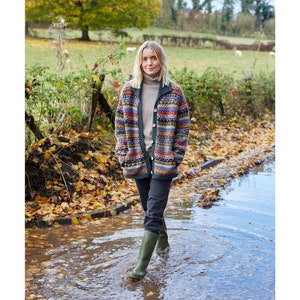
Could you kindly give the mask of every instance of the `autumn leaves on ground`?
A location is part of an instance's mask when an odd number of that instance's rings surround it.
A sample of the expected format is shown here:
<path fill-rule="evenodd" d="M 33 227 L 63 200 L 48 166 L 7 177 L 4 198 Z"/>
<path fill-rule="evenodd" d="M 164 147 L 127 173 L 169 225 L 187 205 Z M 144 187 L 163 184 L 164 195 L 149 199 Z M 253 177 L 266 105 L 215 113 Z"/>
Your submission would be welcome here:
<path fill-rule="evenodd" d="M 53 135 L 30 146 L 26 151 L 26 172 L 25 176 L 26 186 L 25 221 L 29 224 L 36 220 L 52 221 L 62 217 L 71 217 L 80 215 L 88 222 L 90 212 L 106 210 L 112 211 L 115 207 L 137 199 L 138 195 L 133 181 L 123 177 L 114 150 L 114 138 L 113 133 L 105 136 L 100 132 L 86 133 L 79 133 L 71 132 L 63 135 Z M 188 148 L 183 162 L 180 168 L 180 175 L 174 182 L 171 192 L 169 202 L 176 201 L 187 201 L 195 195 L 193 188 L 193 179 L 198 178 L 196 204 L 206 208 L 212 206 L 214 202 L 219 200 L 219 189 L 227 184 L 233 179 L 245 174 L 254 166 L 261 163 L 268 157 L 274 155 L 275 141 L 275 126 L 273 116 L 266 115 L 263 119 L 256 120 L 246 117 L 235 120 L 224 120 L 221 124 L 209 123 L 197 124 L 193 118 Z M 210 168 L 200 168 L 206 161 L 221 159 L 220 163 Z"/>

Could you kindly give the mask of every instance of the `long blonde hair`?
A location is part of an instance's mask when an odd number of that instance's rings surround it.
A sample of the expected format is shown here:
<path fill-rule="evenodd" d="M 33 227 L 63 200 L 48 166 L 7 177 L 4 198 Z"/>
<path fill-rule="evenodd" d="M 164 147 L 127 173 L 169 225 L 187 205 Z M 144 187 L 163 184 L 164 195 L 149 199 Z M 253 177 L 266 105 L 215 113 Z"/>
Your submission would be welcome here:
<path fill-rule="evenodd" d="M 155 41 L 145 41 L 139 48 L 136 56 L 134 65 L 133 70 L 133 78 L 131 82 L 133 87 L 138 88 L 140 89 L 143 78 L 142 64 L 143 60 L 143 50 L 146 48 L 151 48 L 154 52 L 158 60 L 161 67 L 160 75 L 159 75 L 162 80 L 162 86 L 166 86 L 170 84 L 170 80 L 168 72 L 167 59 L 165 52 L 163 48 L 160 44 Z"/>

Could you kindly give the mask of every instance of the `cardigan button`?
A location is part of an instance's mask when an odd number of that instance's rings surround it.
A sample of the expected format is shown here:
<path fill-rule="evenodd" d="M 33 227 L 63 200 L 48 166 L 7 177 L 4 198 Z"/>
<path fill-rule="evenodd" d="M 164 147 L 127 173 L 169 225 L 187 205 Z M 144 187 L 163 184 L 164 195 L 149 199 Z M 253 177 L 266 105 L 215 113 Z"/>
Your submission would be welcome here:
<path fill-rule="evenodd" d="M 156 127 L 156 124 L 151 125 L 154 127 Z"/>
<path fill-rule="evenodd" d="M 155 112 L 156 114 L 157 110 L 156 107 L 155 109 L 154 107 L 153 112 Z"/>

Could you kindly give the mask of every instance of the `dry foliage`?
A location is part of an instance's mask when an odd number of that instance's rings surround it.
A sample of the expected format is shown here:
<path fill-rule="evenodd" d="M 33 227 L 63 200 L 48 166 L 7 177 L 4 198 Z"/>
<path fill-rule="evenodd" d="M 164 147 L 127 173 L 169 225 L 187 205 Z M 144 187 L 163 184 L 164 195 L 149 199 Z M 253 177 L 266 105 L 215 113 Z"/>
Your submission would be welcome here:
<path fill-rule="evenodd" d="M 115 207 L 124 204 L 133 199 L 137 199 L 138 194 L 133 180 L 129 180 L 124 178 L 115 154 L 113 134 L 109 137 L 101 136 L 99 132 L 91 133 L 80 133 L 70 132 L 61 136 L 50 136 L 29 147 L 26 152 L 26 184 L 25 221 L 43 220 L 48 221 L 63 217 L 71 217 L 79 215 L 86 215 L 88 220 L 89 213 L 104 210 L 111 210 Z M 224 120 L 222 124 L 205 123 L 197 125 L 192 118 L 192 126 L 188 148 L 185 158 L 180 168 L 180 176 L 175 180 L 170 197 L 170 201 L 184 201 L 194 199 L 197 205 L 206 208 L 212 206 L 215 201 L 219 200 L 219 188 L 226 185 L 229 181 L 246 173 L 254 166 L 260 163 L 274 152 L 275 136 L 275 126 L 273 118 L 267 115 L 263 120 L 259 121 L 244 117 L 242 123 L 235 120 Z M 200 166 L 209 160 L 222 159 L 219 164 L 211 168 L 204 169 Z M 197 177 L 197 186 L 193 189 L 192 181 Z"/>

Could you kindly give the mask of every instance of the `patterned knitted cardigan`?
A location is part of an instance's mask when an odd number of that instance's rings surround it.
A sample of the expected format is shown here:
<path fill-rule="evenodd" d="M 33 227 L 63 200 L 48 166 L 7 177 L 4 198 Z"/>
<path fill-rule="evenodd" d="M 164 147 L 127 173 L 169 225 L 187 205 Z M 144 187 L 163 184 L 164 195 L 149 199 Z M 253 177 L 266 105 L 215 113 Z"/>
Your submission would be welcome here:
<path fill-rule="evenodd" d="M 178 176 L 178 167 L 183 160 L 188 141 L 190 125 L 190 121 L 188 107 L 184 94 L 180 86 L 172 82 L 167 86 L 162 87 L 161 83 L 153 112 L 153 131 L 152 135 L 153 141 L 151 157 L 147 154 L 143 135 L 143 127 L 141 97 L 141 88 L 137 89 L 132 87 L 129 80 L 123 87 L 116 110 L 115 119 L 116 153 L 123 170 L 123 175 L 128 178 L 141 179 L 150 177 L 160 180 L 169 179 Z"/>

